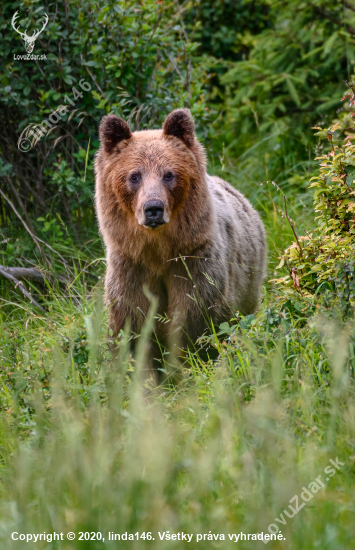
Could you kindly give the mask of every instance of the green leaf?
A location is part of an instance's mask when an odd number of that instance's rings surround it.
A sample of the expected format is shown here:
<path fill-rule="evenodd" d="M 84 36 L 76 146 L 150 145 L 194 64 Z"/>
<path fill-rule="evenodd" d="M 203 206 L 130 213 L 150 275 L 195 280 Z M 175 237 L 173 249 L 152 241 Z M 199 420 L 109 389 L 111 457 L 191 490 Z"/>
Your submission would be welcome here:
<path fill-rule="evenodd" d="M 284 265 L 285 261 L 284 257 L 282 257 L 280 262 L 276 268 L 277 269 L 281 269 Z"/>
<path fill-rule="evenodd" d="M 299 96 L 295 87 L 291 80 L 291 79 L 287 74 L 286 77 L 286 82 L 291 96 L 294 101 L 299 108 L 301 106 L 301 102 Z"/>

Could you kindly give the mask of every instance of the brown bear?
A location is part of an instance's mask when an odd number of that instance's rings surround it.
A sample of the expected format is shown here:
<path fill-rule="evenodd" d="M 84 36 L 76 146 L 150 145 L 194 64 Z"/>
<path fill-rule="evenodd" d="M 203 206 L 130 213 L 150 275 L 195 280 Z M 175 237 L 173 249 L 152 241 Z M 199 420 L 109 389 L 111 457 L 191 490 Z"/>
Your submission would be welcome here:
<path fill-rule="evenodd" d="M 206 155 L 203 147 L 196 138 L 193 119 L 188 109 L 177 109 L 169 114 L 162 129 L 132 132 L 126 122 L 114 115 L 103 116 L 100 127 L 100 147 L 95 160 L 96 186 L 96 207 L 100 230 L 106 247 L 107 269 L 105 284 L 106 301 L 109 308 L 110 326 L 115 337 L 124 326 L 126 319 L 130 318 L 132 331 L 139 332 L 150 305 L 144 287 L 148 288 L 159 300 L 158 313 L 171 321 L 156 323 L 155 332 L 159 341 L 166 346 L 180 333 L 179 342 L 183 347 L 196 340 L 210 325 L 211 319 L 217 327 L 221 322 L 229 320 L 237 310 L 244 314 L 253 313 L 257 308 L 262 283 L 266 273 L 266 249 L 264 228 L 259 216 L 245 197 L 228 183 L 218 177 L 209 176 L 206 172 Z"/>

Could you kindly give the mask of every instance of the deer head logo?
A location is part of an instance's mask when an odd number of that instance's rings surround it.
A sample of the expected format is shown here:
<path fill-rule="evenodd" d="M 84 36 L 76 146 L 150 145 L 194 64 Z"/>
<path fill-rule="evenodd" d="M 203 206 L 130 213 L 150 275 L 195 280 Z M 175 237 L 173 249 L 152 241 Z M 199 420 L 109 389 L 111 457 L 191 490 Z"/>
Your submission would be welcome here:
<path fill-rule="evenodd" d="M 18 12 L 17 10 L 12 19 L 12 25 L 13 29 L 21 35 L 24 41 L 25 48 L 28 53 L 32 53 L 35 43 L 36 40 L 42 31 L 43 31 L 47 24 L 49 19 L 47 14 L 44 15 L 44 22 L 42 28 L 38 31 L 34 31 L 34 32 L 32 36 L 28 36 L 26 30 L 24 33 L 22 32 L 15 26 L 17 17 L 18 17 Z"/>

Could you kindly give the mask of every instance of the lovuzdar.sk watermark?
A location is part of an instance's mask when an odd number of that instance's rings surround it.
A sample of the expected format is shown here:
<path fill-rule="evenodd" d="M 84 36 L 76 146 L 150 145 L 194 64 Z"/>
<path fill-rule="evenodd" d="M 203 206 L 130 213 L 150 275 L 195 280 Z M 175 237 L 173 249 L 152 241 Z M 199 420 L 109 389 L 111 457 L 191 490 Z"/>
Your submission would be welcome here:
<path fill-rule="evenodd" d="M 34 54 L 25 54 L 21 55 L 17 54 L 14 54 L 14 60 L 46 60 L 47 58 L 46 54 L 42 54 L 38 55 Z"/>
<path fill-rule="evenodd" d="M 325 485 L 322 480 L 322 476 L 320 474 L 316 479 L 309 484 L 308 487 L 303 486 L 300 496 L 295 495 L 289 500 L 290 504 L 287 509 L 283 510 L 279 517 L 274 519 L 275 523 L 271 523 L 268 527 L 269 534 L 277 533 L 282 525 L 285 526 L 287 522 L 286 518 L 293 518 L 314 496 L 319 490 L 325 487 Z M 345 463 L 339 461 L 337 456 L 336 460 L 330 459 L 329 461 L 331 465 L 326 467 L 323 471 L 326 475 L 325 481 L 327 481 L 336 474 Z M 270 539 L 264 538 L 263 541 L 266 545 Z"/>

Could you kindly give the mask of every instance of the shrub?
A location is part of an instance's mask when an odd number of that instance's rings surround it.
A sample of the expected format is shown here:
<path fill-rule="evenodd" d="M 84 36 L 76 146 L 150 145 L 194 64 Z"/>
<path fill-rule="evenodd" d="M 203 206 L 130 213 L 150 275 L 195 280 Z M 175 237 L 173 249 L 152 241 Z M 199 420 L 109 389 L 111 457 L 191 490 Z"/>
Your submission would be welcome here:
<path fill-rule="evenodd" d="M 355 146 L 352 142 L 355 136 L 349 133 L 349 125 L 352 115 L 345 111 L 340 120 L 335 122 L 331 127 L 324 129 L 318 126 L 316 135 L 327 139 L 330 145 L 330 150 L 315 158 L 319 161 L 319 173 L 311 179 L 310 188 L 314 189 L 314 210 L 317 227 L 306 235 L 298 237 L 295 231 L 296 240 L 284 251 L 278 268 L 287 267 L 288 275 L 274 281 L 282 288 L 283 294 L 280 300 L 284 302 L 285 296 L 301 297 L 312 302 L 317 295 L 343 288 L 348 299 L 344 298 L 341 291 L 339 296 L 341 304 L 347 303 L 353 293 L 347 291 L 350 273 L 352 273 L 352 261 L 355 245 Z M 355 85 L 351 84 L 351 90 L 343 99 L 350 98 L 349 107 L 353 106 L 355 99 Z"/>
<path fill-rule="evenodd" d="M 301 185 L 307 182 L 307 172 L 313 165 L 311 160 L 313 143 L 311 128 L 321 121 L 328 126 L 332 119 L 335 107 L 341 98 L 344 80 L 348 77 L 348 68 L 354 56 L 354 42 L 355 11 L 348 1 L 345 5 L 329 0 L 310 0 L 304 3 L 293 0 L 266 1 L 267 23 L 262 25 L 263 19 L 254 15 L 260 26 L 256 29 L 246 24 L 243 28 L 237 25 L 233 60 L 220 60 L 216 70 L 220 74 L 220 67 L 224 67 L 224 74 L 220 75 L 219 87 L 215 86 L 213 101 L 218 102 L 223 95 L 225 115 L 221 120 L 218 136 L 225 145 L 227 157 L 225 164 L 235 167 L 238 179 L 250 181 L 275 180 L 283 190 L 306 191 Z M 259 8 L 265 3 L 249 2 L 249 11 L 257 3 Z M 295 179 L 295 174 L 301 174 L 302 179 Z M 239 5 L 247 2 L 233 2 Z"/>

